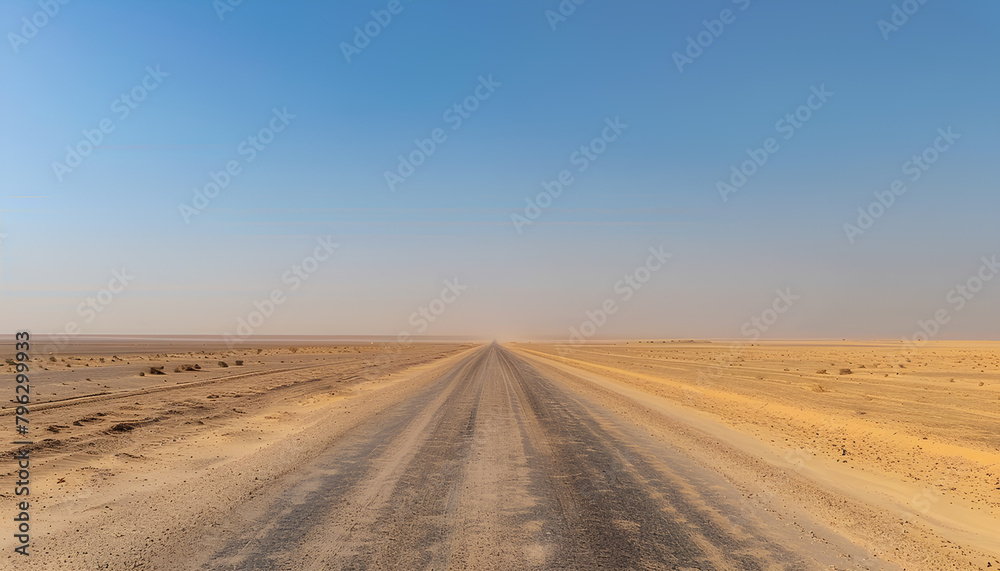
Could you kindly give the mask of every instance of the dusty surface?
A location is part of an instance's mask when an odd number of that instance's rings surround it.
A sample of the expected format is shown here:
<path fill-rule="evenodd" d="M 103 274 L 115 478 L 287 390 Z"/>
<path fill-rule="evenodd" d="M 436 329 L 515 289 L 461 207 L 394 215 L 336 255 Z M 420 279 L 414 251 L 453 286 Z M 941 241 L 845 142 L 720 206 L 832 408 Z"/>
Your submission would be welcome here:
<path fill-rule="evenodd" d="M 372 345 L 368 343 L 327 347 L 270 347 L 230 351 L 218 347 L 205 351 L 173 346 L 169 353 L 135 346 L 114 347 L 115 354 L 96 347 L 71 347 L 53 361 L 32 351 L 30 433 L 34 446 L 13 446 L 14 406 L 8 402 L 0 409 L 0 419 L 12 437 L 3 443 L 5 462 L 0 468 L 0 499 L 10 512 L 15 505 L 13 451 L 28 448 L 31 455 L 32 557 L 27 561 L 12 552 L 14 541 L 6 530 L 0 537 L 4 561 L 25 569 L 136 568 L 146 551 L 182 528 L 205 507 L 224 509 L 295 466 L 296 454 L 308 454 L 304 441 L 350 427 L 354 416 L 403 397 L 406 393 L 378 390 L 397 381 L 396 373 L 418 374 L 425 368 L 472 347 L 453 344 Z M 13 367 L 4 368 L 6 386 L 13 394 Z M 201 370 L 174 372 L 184 364 L 201 366 Z M 150 367 L 162 367 L 166 375 L 150 375 Z"/>
<path fill-rule="evenodd" d="M 514 346 L 345 344 L 340 346 L 222 350 L 173 347 L 169 353 L 127 346 L 34 360 L 32 427 L 32 554 L 30 565 L 13 553 L 9 533 L 0 536 L 4 562 L 17 569 L 230 569 L 430 568 L 795 569 L 969 569 L 995 567 L 997 471 L 995 347 L 937 346 L 904 355 L 895 346 L 807 345 L 730 348 L 719 344 L 633 344 L 568 348 L 530 344 Z M 0 497 L 13 504 L 12 485 L 4 484 Z M 9 404 L 0 413 L 0 422 L 13 421 Z M 148 368 L 161 366 L 167 375 L 151 375 Z"/>
<path fill-rule="evenodd" d="M 525 356 L 589 379 L 589 385 L 622 400 L 621 411 L 644 420 L 704 464 L 715 467 L 748 494 L 759 493 L 803 506 L 817 519 L 910 569 L 998 568 L 1000 542 L 1000 343 L 935 342 L 919 348 L 904 348 L 898 343 L 819 343 L 749 344 L 633 341 L 628 343 L 576 346 L 525 344 L 518 346 Z"/>

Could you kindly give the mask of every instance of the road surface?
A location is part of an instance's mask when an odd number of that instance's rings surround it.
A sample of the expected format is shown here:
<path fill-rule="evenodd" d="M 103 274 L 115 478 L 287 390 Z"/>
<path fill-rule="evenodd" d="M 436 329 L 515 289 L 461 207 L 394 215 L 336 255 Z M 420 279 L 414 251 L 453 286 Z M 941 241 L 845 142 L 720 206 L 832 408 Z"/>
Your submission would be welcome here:
<path fill-rule="evenodd" d="M 509 350 L 493 343 L 470 353 L 412 397 L 350 430 L 306 464 L 295 467 L 256 497 L 232 510 L 225 522 L 206 531 L 190 547 L 186 561 L 190 568 L 239 569 L 779 569 L 876 568 L 874 560 L 848 556 L 831 541 L 815 539 L 790 527 L 788 521 L 750 506 L 726 480 L 694 462 L 556 376 L 547 374 Z"/>

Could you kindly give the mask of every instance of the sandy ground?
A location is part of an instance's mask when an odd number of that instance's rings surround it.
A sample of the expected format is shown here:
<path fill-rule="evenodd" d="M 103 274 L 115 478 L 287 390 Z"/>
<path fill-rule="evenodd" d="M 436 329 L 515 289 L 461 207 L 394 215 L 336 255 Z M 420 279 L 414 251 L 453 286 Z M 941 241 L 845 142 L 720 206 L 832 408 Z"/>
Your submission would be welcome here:
<path fill-rule="evenodd" d="M 567 346 L 519 344 L 519 352 L 563 370 L 586 376 L 595 384 L 640 404 L 647 426 L 672 427 L 668 436 L 680 447 L 682 440 L 673 428 L 690 430 L 691 439 L 682 445 L 707 465 L 713 465 L 746 492 L 770 495 L 802 505 L 818 520 L 910 569 L 997 568 L 1000 555 L 1000 365 L 1000 343 L 937 342 L 918 348 L 903 348 L 900 343 L 761 343 L 633 342 L 601 345 Z M 624 413 L 637 414 L 634 406 Z"/>
<path fill-rule="evenodd" d="M 28 449 L 31 456 L 31 559 L 12 553 L 16 543 L 9 533 L 0 534 L 4 565 L 19 569 L 110 569 L 141 568 L 143 553 L 192 521 L 205 506 L 223 508 L 293 467 L 301 436 L 329 426 L 350 426 L 353 407 L 371 404 L 357 396 L 390 393 L 376 390 L 397 380 L 392 374 L 407 371 L 409 375 L 470 347 L 457 344 L 363 344 L 320 347 L 268 347 L 234 350 L 173 346 L 163 353 L 163 348 L 116 344 L 109 352 L 90 344 L 69 347 L 56 356 L 32 354 L 30 432 L 33 447 L 4 444 L 0 498 L 12 508 L 23 498 L 15 496 L 14 451 Z M 0 407 L 0 422 L 14 427 L 13 403 Z M 13 395 L 13 366 L 4 369 Z M 161 367 L 165 375 L 153 375 L 149 369 Z M 201 368 L 184 372 L 183 365 Z M 189 484 L 195 481 L 208 482 L 205 486 Z"/>
<path fill-rule="evenodd" d="M 1000 489 L 1000 374 L 1000 344 L 937 344 L 906 352 L 891 342 L 733 346 L 723 343 L 629 343 L 572 347 L 549 345 L 367 344 L 227 350 L 222 347 L 149 346 L 81 347 L 75 352 L 33 355 L 31 427 L 32 557 L 14 555 L 10 533 L 0 534 L 4 565 L 14 569 L 641 568 L 668 569 L 997 569 Z M 1 501 L 14 505 L 12 463 L 2 467 Z M 0 422 L 14 422 L 9 402 L 0 411 Z M 20 447 L 4 444 L 7 458 Z"/>

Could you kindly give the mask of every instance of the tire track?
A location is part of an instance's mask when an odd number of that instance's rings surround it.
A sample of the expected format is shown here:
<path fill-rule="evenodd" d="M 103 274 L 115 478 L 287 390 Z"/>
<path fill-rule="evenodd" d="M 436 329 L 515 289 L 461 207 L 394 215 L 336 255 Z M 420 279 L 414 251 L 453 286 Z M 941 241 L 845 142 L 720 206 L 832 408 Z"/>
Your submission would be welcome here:
<path fill-rule="evenodd" d="M 216 534 L 226 539 L 217 553 L 206 553 L 201 568 L 221 569 L 583 569 L 811 569 L 825 566 L 812 556 L 814 546 L 779 540 L 739 502 L 739 494 L 720 477 L 645 434 L 643 430 L 496 345 L 480 348 L 407 400 L 354 428 L 309 464 L 289 473 L 270 493 L 235 511 L 229 525 Z"/>
<path fill-rule="evenodd" d="M 194 388 L 212 384 L 263 376 L 307 370 L 329 368 L 341 365 L 311 365 L 300 367 L 278 369 L 267 371 L 259 371 L 196 381 L 166 386 L 158 386 L 128 391 L 96 393 L 52 401 L 41 402 L 32 406 L 32 411 L 41 411 L 74 406 L 91 403 L 109 401 L 177 390 Z M 0 411 L 0 416 L 14 415 L 14 409 Z"/>
<path fill-rule="evenodd" d="M 324 569 L 331 565 L 345 566 L 355 556 L 371 556 L 370 548 L 378 534 L 376 524 L 383 507 L 389 502 L 396 503 L 393 494 L 399 481 L 407 475 L 407 467 L 437 425 L 443 421 L 447 408 L 445 403 L 454 399 L 458 390 L 469 385 L 470 373 L 481 366 L 486 352 L 480 350 L 459 362 L 453 370 L 412 400 L 382 414 L 376 426 L 365 425 L 353 431 L 321 457 L 294 474 L 294 480 L 285 484 L 284 490 L 265 501 L 266 506 L 256 506 L 254 517 L 237 523 L 225 548 L 213 556 L 212 569 Z M 327 550 L 330 545 L 337 547 L 332 551 Z"/>

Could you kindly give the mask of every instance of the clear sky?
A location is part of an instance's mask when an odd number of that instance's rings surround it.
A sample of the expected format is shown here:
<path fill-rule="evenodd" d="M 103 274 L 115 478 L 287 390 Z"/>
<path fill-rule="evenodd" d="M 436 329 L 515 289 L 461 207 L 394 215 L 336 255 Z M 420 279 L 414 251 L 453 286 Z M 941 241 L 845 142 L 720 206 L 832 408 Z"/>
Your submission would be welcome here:
<path fill-rule="evenodd" d="M 572 326 L 592 337 L 911 337 L 923 321 L 937 338 L 998 338 L 1000 280 L 978 282 L 996 271 L 981 261 L 1000 253 L 1000 115 L 997 89 L 1000 76 L 999 4 L 989 1 L 662 1 L 367 1 L 363 2 L 187 0 L 148 2 L 6 0 L 0 12 L 3 136 L 0 143 L 0 309 L 3 331 L 57 332 L 74 322 L 82 333 L 234 333 L 247 318 L 254 334 L 463 334 L 497 338 L 570 337 Z M 271 313 L 265 300 L 275 291 L 280 301 Z M 859 207 L 876 216 L 859 222 Z M 649 248 L 672 255 L 662 262 Z"/>

